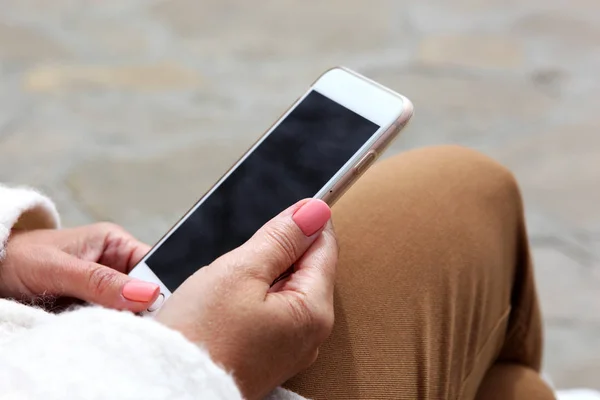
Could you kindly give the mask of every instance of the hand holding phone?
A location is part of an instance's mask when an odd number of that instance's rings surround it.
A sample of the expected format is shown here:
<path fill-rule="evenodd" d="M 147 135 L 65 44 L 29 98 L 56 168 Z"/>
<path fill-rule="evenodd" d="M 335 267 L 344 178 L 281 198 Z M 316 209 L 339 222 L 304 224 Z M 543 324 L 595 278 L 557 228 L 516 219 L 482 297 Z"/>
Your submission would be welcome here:
<path fill-rule="evenodd" d="M 206 347 L 215 362 L 232 373 L 245 399 L 258 399 L 314 362 L 319 346 L 330 333 L 333 323 L 333 288 L 338 247 L 330 220 L 330 208 L 320 200 L 312 199 L 302 201 L 287 209 L 267 223 L 248 241 L 240 247 L 224 255 L 186 280 L 165 304 L 156 316 L 158 321 L 181 332 L 190 340 Z M 293 263 L 296 272 L 275 287 L 270 284 Z"/>
<path fill-rule="evenodd" d="M 154 313 L 170 295 L 190 276 L 222 255 L 242 245 L 265 223 L 291 204 L 308 197 L 320 199 L 331 205 L 347 190 L 387 147 L 412 116 L 412 105 L 408 99 L 347 69 L 335 68 L 322 75 L 259 140 L 192 208 L 154 247 L 129 274 L 135 278 L 159 284 L 162 290 L 159 298 L 147 311 Z"/>

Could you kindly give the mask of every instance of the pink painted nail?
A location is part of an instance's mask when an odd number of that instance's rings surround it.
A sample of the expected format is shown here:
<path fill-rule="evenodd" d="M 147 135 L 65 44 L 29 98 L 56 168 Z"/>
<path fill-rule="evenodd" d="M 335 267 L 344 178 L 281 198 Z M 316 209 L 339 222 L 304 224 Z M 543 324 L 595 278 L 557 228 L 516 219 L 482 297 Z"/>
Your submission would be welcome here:
<path fill-rule="evenodd" d="M 312 199 L 307 202 L 293 214 L 292 218 L 294 221 L 306 236 L 311 236 L 323 228 L 330 218 L 331 216 L 331 210 L 327 204 L 321 200 L 316 199 Z"/>
<path fill-rule="evenodd" d="M 126 283 L 123 287 L 122 291 L 122 295 L 128 300 L 138 302 L 149 302 L 157 296 L 159 295 L 160 289 L 158 285 L 151 283 L 137 280 L 133 280 Z"/>

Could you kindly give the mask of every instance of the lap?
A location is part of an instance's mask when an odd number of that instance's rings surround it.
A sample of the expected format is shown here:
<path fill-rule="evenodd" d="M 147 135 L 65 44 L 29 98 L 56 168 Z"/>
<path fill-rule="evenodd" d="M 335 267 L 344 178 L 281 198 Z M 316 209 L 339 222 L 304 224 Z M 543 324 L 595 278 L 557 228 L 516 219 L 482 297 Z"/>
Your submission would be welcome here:
<path fill-rule="evenodd" d="M 510 354 L 511 348 L 506 348 L 506 336 L 512 336 L 514 293 L 514 280 L 524 274 L 527 280 L 522 307 L 529 307 L 533 317 L 530 327 L 520 327 L 513 340 L 524 331 L 531 344 L 522 353 L 523 362 L 539 367 L 540 337 L 539 318 L 528 258 L 519 193 L 512 175 L 493 161 L 473 151 L 455 147 L 439 147 L 408 152 L 377 164 L 333 208 L 335 224 L 341 249 L 335 295 L 336 321 L 333 333 L 321 349 L 319 358 L 313 366 L 287 383 L 286 387 L 312 398 L 342 399 L 361 398 L 435 399 L 448 398 L 473 398 L 486 371 L 503 353 Z"/>

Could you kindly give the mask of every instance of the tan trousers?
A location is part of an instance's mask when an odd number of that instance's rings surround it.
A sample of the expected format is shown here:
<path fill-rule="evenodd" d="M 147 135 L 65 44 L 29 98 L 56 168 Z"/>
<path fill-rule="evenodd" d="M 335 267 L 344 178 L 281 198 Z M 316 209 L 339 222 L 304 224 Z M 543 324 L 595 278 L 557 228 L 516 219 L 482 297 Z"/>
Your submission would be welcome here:
<path fill-rule="evenodd" d="M 307 397 L 317 399 L 429 399 L 544 400 L 555 398 L 539 375 L 542 347 L 542 327 L 519 190 L 512 175 L 493 161 L 473 151 L 457 147 L 436 147 L 408 152 L 375 165 L 334 207 L 334 219 L 341 249 L 335 297 L 336 319 L 334 330 L 313 366 L 287 383 L 287 387 Z"/>

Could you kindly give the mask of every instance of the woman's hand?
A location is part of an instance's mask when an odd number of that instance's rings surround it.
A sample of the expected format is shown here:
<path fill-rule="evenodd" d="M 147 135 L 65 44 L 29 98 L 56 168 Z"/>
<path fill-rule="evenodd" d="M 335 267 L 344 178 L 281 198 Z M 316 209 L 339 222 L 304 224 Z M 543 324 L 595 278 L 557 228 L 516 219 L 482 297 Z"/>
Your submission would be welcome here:
<path fill-rule="evenodd" d="M 32 300 L 39 296 L 72 297 L 112 308 L 125 309 L 137 312 L 144 310 L 156 299 L 159 293 L 158 285 L 133 279 L 126 275 L 149 250 L 149 246 L 142 244 L 118 226 L 108 223 L 100 223 L 71 229 L 51 230 L 13 231 L 6 246 L 6 258 L 0 262 L 0 297 L 11 297 L 21 300 Z"/>
<path fill-rule="evenodd" d="M 333 323 L 333 289 L 338 247 L 330 220 L 331 211 L 325 203 L 319 200 L 304 200 L 286 210 L 262 227 L 248 242 L 195 273 L 167 301 L 157 316 L 158 321 L 182 332 L 188 339 L 206 347 L 214 360 L 233 374 L 245 399 L 258 399 L 314 362 L 320 345 L 330 333 Z M 273 282 L 293 264 L 294 274 L 272 286 Z"/>

